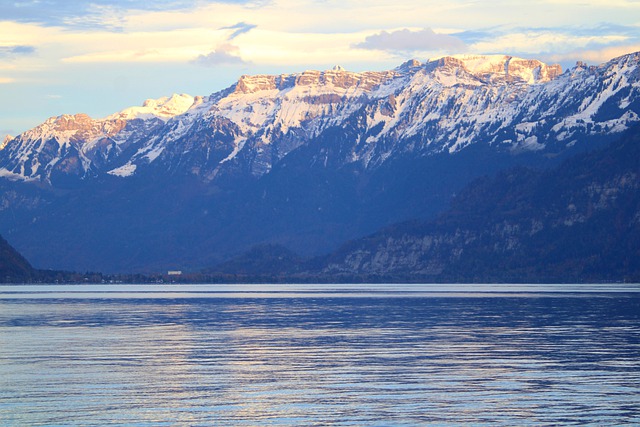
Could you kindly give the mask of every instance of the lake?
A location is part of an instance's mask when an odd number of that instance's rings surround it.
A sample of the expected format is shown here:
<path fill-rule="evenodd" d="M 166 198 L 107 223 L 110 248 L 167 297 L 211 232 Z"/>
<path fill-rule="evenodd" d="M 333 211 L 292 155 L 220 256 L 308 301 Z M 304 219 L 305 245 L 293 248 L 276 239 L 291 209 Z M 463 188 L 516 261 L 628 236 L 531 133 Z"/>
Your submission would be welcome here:
<path fill-rule="evenodd" d="M 640 286 L 614 284 L 610 285 L 100 285 L 0 286 L 0 426 L 272 426 L 565 425 L 640 425 Z"/>

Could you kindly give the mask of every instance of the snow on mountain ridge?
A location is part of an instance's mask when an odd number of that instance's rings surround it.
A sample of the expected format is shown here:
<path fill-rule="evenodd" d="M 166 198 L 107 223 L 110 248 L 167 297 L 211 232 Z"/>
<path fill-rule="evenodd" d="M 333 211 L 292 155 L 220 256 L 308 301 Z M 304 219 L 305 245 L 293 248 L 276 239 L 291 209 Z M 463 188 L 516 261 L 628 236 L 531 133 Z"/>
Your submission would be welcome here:
<path fill-rule="evenodd" d="M 367 137 L 365 145 L 358 145 L 351 158 L 376 166 L 393 154 L 405 152 L 456 152 L 470 144 L 481 141 L 515 151 L 540 151 L 549 144 L 570 147 L 579 135 L 591 135 L 623 131 L 638 120 L 640 88 L 639 67 L 639 54 L 631 54 L 595 67 L 582 67 L 560 75 L 560 67 L 544 68 L 539 61 L 526 60 L 521 64 L 508 56 L 467 58 L 473 73 L 459 59 L 447 57 L 427 62 L 390 100 L 380 100 L 368 111 L 366 128 L 376 130 Z M 526 71 L 517 78 L 509 78 L 508 74 L 515 63 Z M 488 76 L 481 74 L 486 70 L 500 70 L 503 66 L 505 71 L 495 71 Z M 622 101 L 616 99 L 626 93 Z"/>
<path fill-rule="evenodd" d="M 94 119 L 83 113 L 72 115 L 65 114 L 49 118 L 42 124 L 17 136 L 6 144 L 3 151 L 7 157 L 3 160 L 0 155 L 0 168 L 8 171 L 4 175 L 16 179 L 30 180 L 37 179 L 49 182 L 51 174 L 56 170 L 66 174 L 73 174 L 83 177 L 97 173 L 102 165 L 117 156 L 129 145 L 152 130 L 164 121 L 155 114 L 138 116 L 127 120 L 118 114 L 101 119 Z M 130 125 L 139 121 L 143 124 Z M 170 110 L 165 110 L 165 114 L 169 114 Z M 170 103 L 169 108 L 173 107 Z"/>
<path fill-rule="evenodd" d="M 507 55 L 454 55 L 452 56 L 446 56 L 432 60 L 427 64 L 436 64 L 439 66 L 451 66 L 459 68 L 463 68 L 472 74 L 481 78 L 494 81 L 499 79 L 518 80 L 528 84 L 531 84 L 549 81 L 559 76 L 562 72 L 561 66 L 556 64 L 552 65 L 548 65 L 538 60 L 532 59 L 524 59 Z"/>
<path fill-rule="evenodd" d="M 368 96 L 375 97 L 375 89 L 399 75 L 396 71 L 355 73 L 340 68 L 326 71 L 307 70 L 301 73 L 275 76 L 260 75 L 256 76 L 242 76 L 229 96 L 221 99 L 216 106 L 216 113 L 237 123 L 246 134 L 252 133 L 268 123 L 278 127 L 284 132 L 293 127 L 300 127 L 303 122 L 310 122 L 317 117 L 325 117 L 332 112 L 335 116 L 335 121 L 339 121 L 343 114 L 335 114 L 338 106 L 350 102 L 352 108 L 345 109 L 351 111 L 366 100 Z"/>
<path fill-rule="evenodd" d="M 4 149 L 8 144 L 10 142 L 14 139 L 14 137 L 10 135 L 6 135 L 3 140 L 1 144 L 0 142 L 0 151 Z"/>

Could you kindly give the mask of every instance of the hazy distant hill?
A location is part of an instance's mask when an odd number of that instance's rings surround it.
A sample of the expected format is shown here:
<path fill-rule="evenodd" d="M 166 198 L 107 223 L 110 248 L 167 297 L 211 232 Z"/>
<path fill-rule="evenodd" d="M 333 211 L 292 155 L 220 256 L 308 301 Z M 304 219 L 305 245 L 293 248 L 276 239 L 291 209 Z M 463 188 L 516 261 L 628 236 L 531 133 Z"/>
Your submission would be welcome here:
<path fill-rule="evenodd" d="M 28 261 L 21 256 L 14 248 L 10 246 L 6 240 L 0 236 L 0 283 L 11 282 L 20 282 L 30 280 L 34 274 L 34 271 Z"/>

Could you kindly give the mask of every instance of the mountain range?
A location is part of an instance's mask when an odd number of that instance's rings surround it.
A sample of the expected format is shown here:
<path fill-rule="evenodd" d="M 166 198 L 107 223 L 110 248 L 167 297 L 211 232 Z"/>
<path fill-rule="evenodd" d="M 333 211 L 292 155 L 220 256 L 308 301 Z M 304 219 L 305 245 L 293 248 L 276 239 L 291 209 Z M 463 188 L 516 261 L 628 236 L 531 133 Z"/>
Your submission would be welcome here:
<path fill-rule="evenodd" d="M 533 170 L 555 167 L 575 155 L 607 146 L 640 122 L 640 53 L 632 53 L 594 67 L 580 63 L 564 72 L 556 65 L 502 55 L 445 57 L 423 63 L 411 60 L 388 72 L 349 72 L 338 66 L 331 70 L 279 75 L 243 76 L 228 89 L 206 96 L 177 95 L 150 101 L 97 120 L 83 114 L 54 116 L 38 126 L 0 144 L 0 231 L 35 265 L 42 268 L 115 272 L 148 272 L 175 269 L 198 271 L 223 263 L 255 248 L 277 245 L 305 258 L 331 253 L 345 243 L 401 222 L 433 220 L 448 208 L 453 197 L 475 179 L 521 165 Z M 345 272 L 343 259 L 331 272 Z"/>

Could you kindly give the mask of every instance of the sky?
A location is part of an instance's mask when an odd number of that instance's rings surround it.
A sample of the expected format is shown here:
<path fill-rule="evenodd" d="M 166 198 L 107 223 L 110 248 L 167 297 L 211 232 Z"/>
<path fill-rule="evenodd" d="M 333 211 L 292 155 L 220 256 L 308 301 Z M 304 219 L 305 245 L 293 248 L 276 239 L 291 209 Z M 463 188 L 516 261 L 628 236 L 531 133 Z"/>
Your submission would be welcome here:
<path fill-rule="evenodd" d="M 86 113 L 95 118 L 100 118 L 134 105 L 141 105 L 144 100 L 173 94 L 208 95 L 230 86 L 243 74 L 275 74 L 299 72 L 309 69 L 326 70 L 338 64 L 352 71 L 393 69 L 409 59 L 425 60 L 451 54 L 503 54 L 561 64 L 566 69 L 579 60 L 596 65 L 621 55 L 640 50 L 640 0 L 510 0 L 215 0 L 0 0 L 0 144 L 6 134 L 16 135 L 60 114 Z"/>

